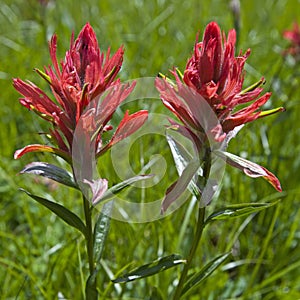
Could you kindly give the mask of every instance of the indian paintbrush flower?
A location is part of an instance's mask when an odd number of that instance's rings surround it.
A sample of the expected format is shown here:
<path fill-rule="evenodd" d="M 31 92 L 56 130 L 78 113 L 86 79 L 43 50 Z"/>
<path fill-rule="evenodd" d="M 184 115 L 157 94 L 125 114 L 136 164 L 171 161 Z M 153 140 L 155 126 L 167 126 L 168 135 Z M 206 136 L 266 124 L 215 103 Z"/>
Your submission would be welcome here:
<path fill-rule="evenodd" d="M 245 63 L 250 54 L 250 48 L 243 55 L 242 51 L 235 57 L 236 30 L 230 30 L 227 37 L 215 22 L 211 22 L 206 27 L 202 41 L 195 44 L 193 55 L 188 61 L 183 74 L 175 68 L 172 72 L 175 78 L 175 83 L 163 75 L 156 79 L 156 86 L 160 94 L 163 103 L 183 124 L 170 120 L 172 127 L 190 139 L 199 153 L 205 152 L 203 148 L 207 147 L 206 133 L 212 135 L 215 141 L 224 144 L 221 148 L 225 149 L 230 139 L 244 124 L 283 110 L 281 107 L 267 111 L 261 111 L 260 108 L 269 100 L 271 93 L 262 94 L 263 90 L 261 86 L 265 81 L 262 77 L 258 82 L 247 88 L 243 89 Z M 264 177 L 279 191 L 281 191 L 280 183 L 275 176 L 264 168 L 251 162 L 247 164 L 244 160 L 224 154 L 217 154 L 226 160 L 228 164 L 241 169 L 248 175 L 252 177 Z M 210 109 L 218 120 L 218 124 L 209 121 L 204 129 L 202 125 L 205 121 L 211 119 L 200 98 L 208 104 Z M 172 200 L 168 199 L 170 205 Z M 239 106 L 244 107 L 239 110 Z"/>
<path fill-rule="evenodd" d="M 267 93 L 261 96 L 263 89 L 261 86 L 264 82 L 263 78 L 253 85 L 243 90 L 242 88 L 244 80 L 244 66 L 247 59 L 250 54 L 250 48 L 244 54 L 240 53 L 236 58 L 235 51 L 236 34 L 234 30 L 229 30 L 227 40 L 225 34 L 222 35 L 219 26 L 214 22 L 208 24 L 204 33 L 203 41 L 195 44 L 193 56 L 188 61 L 182 78 L 185 85 L 195 91 L 205 99 L 215 113 L 222 127 L 216 129 L 216 139 L 221 142 L 228 132 L 232 131 L 235 127 L 276 112 L 282 110 L 282 108 L 262 112 L 258 109 L 269 100 L 271 93 Z M 176 110 L 175 100 L 170 99 L 166 100 L 163 96 L 162 102 L 166 105 L 184 122 L 182 115 L 188 115 L 191 120 L 191 105 L 197 105 L 197 103 L 193 103 L 181 106 L 181 111 Z M 179 89 L 182 84 L 177 73 L 173 72 Z M 236 108 L 240 105 L 244 105 L 249 102 L 253 103 L 241 109 L 236 111 Z M 198 124 L 192 124 L 197 128 Z"/>
<path fill-rule="evenodd" d="M 98 129 L 95 146 L 96 152 L 102 153 L 114 143 L 124 138 L 139 128 L 147 118 L 147 111 L 140 111 L 130 115 L 126 114 L 113 136 L 111 143 L 103 146 L 101 138 L 102 133 L 113 128 L 108 123 L 116 109 L 121 103 L 133 90 L 135 84 L 122 84 L 116 77 L 122 65 L 124 50 L 122 46 L 111 57 L 109 48 L 105 56 L 100 50 L 95 33 L 88 22 L 82 30 L 74 42 L 74 34 L 71 39 L 70 48 L 66 53 L 64 61 L 59 64 L 56 56 L 57 42 L 57 36 L 53 35 L 49 44 L 50 55 L 52 62 L 52 66 L 45 67 L 45 72 L 35 69 L 35 71 L 47 81 L 55 98 L 54 102 L 44 91 L 31 82 L 26 82 L 20 79 L 13 79 L 14 88 L 23 96 L 19 102 L 24 106 L 33 111 L 53 125 L 48 136 L 57 147 L 42 145 L 29 145 L 15 152 L 15 158 L 19 158 L 25 153 L 38 151 L 55 153 L 71 163 L 73 136 L 76 127 L 85 110 L 93 100 L 100 96 L 103 92 L 108 90 L 108 96 L 100 103 L 101 117 L 101 123 L 97 122 Z M 93 120 L 86 118 L 91 123 L 84 126 L 90 127 Z M 119 132 L 123 132 L 120 138 Z"/>

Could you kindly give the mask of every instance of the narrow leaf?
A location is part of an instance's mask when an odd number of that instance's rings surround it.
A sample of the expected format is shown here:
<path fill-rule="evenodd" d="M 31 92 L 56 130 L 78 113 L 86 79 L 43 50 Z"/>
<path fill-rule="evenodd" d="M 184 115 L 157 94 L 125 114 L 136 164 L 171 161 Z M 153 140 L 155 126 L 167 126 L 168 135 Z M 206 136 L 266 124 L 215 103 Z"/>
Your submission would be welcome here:
<path fill-rule="evenodd" d="M 181 143 L 180 143 L 173 138 L 168 132 L 166 135 L 167 141 L 171 150 L 172 156 L 173 156 L 177 171 L 180 176 L 187 165 L 190 160 L 192 160 L 192 158 L 191 156 Z"/>
<path fill-rule="evenodd" d="M 24 192 L 29 196 L 47 208 L 57 215 L 60 218 L 68 224 L 73 227 L 77 229 L 85 235 L 86 235 L 86 228 L 84 224 L 78 216 L 63 206 L 59 204 L 43 198 L 34 195 L 23 189 L 19 189 Z"/>
<path fill-rule="evenodd" d="M 104 193 L 102 197 L 98 200 L 98 203 L 101 202 L 110 200 L 114 198 L 116 194 L 125 188 L 138 181 L 148 179 L 154 176 L 151 174 L 149 175 L 138 175 L 128 179 L 113 186 Z"/>
<path fill-rule="evenodd" d="M 26 173 L 28 173 L 43 176 L 65 185 L 68 186 L 78 189 L 78 187 L 74 180 L 72 175 L 70 173 L 63 169 L 54 165 L 48 163 L 42 162 L 33 162 L 27 165 L 26 165 L 24 169 L 20 172 L 21 174 Z"/>
<path fill-rule="evenodd" d="M 223 220 L 228 219 L 245 216 L 258 212 L 274 205 L 278 203 L 278 201 L 274 202 L 268 203 L 247 203 L 234 205 L 230 205 L 219 210 L 211 214 L 206 220 L 205 225 L 206 225 L 211 222 L 217 220 Z"/>
<path fill-rule="evenodd" d="M 212 274 L 229 256 L 232 252 L 228 252 L 226 253 L 221 255 L 211 261 L 202 268 L 201 271 L 193 275 L 188 281 L 183 288 L 181 295 L 183 295 L 197 286 Z"/>
<path fill-rule="evenodd" d="M 147 264 L 135 269 L 132 271 L 126 274 L 121 277 L 111 280 L 115 283 L 127 282 L 146 277 L 151 276 L 160 272 L 166 270 L 179 264 L 185 263 L 186 261 L 182 259 L 180 255 L 173 254 L 168 256 L 167 256 L 160 259 L 151 263 Z"/>
<path fill-rule="evenodd" d="M 110 226 L 110 217 L 113 206 L 113 201 L 104 204 L 102 209 L 97 219 L 94 230 L 94 261 L 96 264 L 96 269 L 98 269 L 98 265 L 100 264 L 100 259 L 101 259 L 105 243 Z"/>
<path fill-rule="evenodd" d="M 222 158 L 223 159 L 230 165 L 243 171 L 248 176 L 253 178 L 262 177 L 270 183 L 276 190 L 281 192 L 282 190 L 278 178 L 272 173 L 265 168 L 257 164 L 240 157 L 228 152 L 222 151 L 215 151 L 215 154 Z"/>

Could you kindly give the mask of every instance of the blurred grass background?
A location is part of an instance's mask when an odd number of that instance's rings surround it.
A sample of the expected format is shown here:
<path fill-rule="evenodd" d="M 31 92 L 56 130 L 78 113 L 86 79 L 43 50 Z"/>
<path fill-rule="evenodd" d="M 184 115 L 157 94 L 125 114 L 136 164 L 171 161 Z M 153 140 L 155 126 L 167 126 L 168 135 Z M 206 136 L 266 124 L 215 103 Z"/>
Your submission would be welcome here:
<path fill-rule="evenodd" d="M 45 83 L 32 71 L 34 67 L 42 68 L 50 63 L 47 42 L 55 31 L 58 35 L 58 56 L 62 59 L 69 45 L 72 30 L 77 35 L 84 24 L 89 21 L 96 32 L 99 43 L 103 52 L 110 46 L 113 52 L 122 44 L 126 49 L 120 77 L 125 80 L 165 73 L 175 65 L 183 70 L 187 59 L 191 53 L 197 32 L 202 36 L 205 25 L 214 19 L 227 33 L 235 24 L 229 1 L 213 0 L 184 1 L 180 0 L 134 1 L 70 1 L 1 0 L 0 9 L 0 88 L 1 92 L 0 155 L 0 299 L 83 299 L 86 266 L 84 243 L 80 235 L 60 221 L 55 216 L 20 192 L 18 188 L 23 187 L 38 195 L 59 201 L 82 216 L 79 193 L 38 178 L 16 175 L 28 162 L 39 160 L 59 164 L 51 155 L 30 154 L 18 161 L 13 160 L 13 151 L 31 143 L 42 142 L 42 137 L 37 133 L 47 131 L 48 125 L 18 103 L 19 96 L 12 87 L 12 77 L 18 77 L 30 80 L 46 89 Z M 285 106 L 286 112 L 247 125 L 230 145 L 229 151 L 261 164 L 277 174 L 281 181 L 284 192 L 278 195 L 264 180 L 248 178 L 238 171 L 228 167 L 219 198 L 209 208 L 210 213 L 215 208 L 230 204 L 281 198 L 281 202 L 274 207 L 250 217 L 215 223 L 206 229 L 193 270 L 199 270 L 203 264 L 232 247 L 233 251 L 232 263 L 223 266 L 187 299 L 300 299 L 300 212 L 299 208 L 300 152 L 299 64 L 292 60 L 283 62 L 280 53 L 289 43 L 281 37 L 283 30 L 291 27 L 293 21 L 299 21 L 300 0 L 260 1 L 241 1 L 241 6 L 238 50 L 251 48 L 252 53 L 247 61 L 245 86 L 257 81 L 263 75 L 267 81 L 265 88 L 273 92 L 270 107 Z M 99 288 L 106 294 L 100 299 L 160 299 L 148 296 L 154 291 L 166 298 L 179 274 L 180 266 L 149 278 L 124 285 L 113 286 L 109 281 L 124 267 L 132 268 L 153 260 L 160 256 L 176 253 L 186 255 L 194 229 L 195 215 L 193 211 L 190 216 L 187 211 L 190 204 L 186 203 L 183 207 L 164 219 L 146 224 L 130 224 L 113 221 L 103 257 Z M 143 139 L 141 144 L 134 145 L 131 155 L 132 167 L 137 169 L 143 160 L 147 162 L 153 154 L 161 153 L 166 160 L 168 168 L 161 182 L 144 194 L 137 190 L 131 194 L 148 201 L 162 196 L 170 181 L 176 176 L 167 144 L 160 135 Z M 101 163 L 101 170 L 113 182 L 119 182 L 107 156 Z M 169 114 L 158 101 L 142 101 L 142 107 L 158 113 Z"/>

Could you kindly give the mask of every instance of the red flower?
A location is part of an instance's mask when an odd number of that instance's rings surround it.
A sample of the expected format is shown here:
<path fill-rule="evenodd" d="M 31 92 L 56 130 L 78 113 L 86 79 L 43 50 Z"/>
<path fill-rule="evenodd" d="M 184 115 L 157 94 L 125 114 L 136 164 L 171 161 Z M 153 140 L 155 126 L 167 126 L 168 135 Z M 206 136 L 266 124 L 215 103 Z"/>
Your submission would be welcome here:
<path fill-rule="evenodd" d="M 25 82 L 20 79 L 14 79 L 13 84 L 17 91 L 24 96 L 20 101 L 22 105 L 35 112 L 41 117 L 52 123 L 53 127 L 50 131 L 51 140 L 59 147 L 57 148 L 40 145 L 30 145 L 20 150 L 16 151 L 15 158 L 19 158 L 25 153 L 35 151 L 41 151 L 52 152 L 62 157 L 71 163 L 71 156 L 74 131 L 84 111 L 91 102 L 109 88 L 108 96 L 104 98 L 100 106 L 101 114 L 101 124 L 97 118 L 98 128 L 95 148 L 100 151 L 102 146 L 101 135 L 104 131 L 111 129 L 107 124 L 111 119 L 113 114 L 122 101 L 132 92 L 134 85 L 122 85 L 116 77 L 121 67 L 123 58 L 123 47 L 119 48 L 115 54 L 111 56 L 109 48 L 106 56 L 100 51 L 95 33 L 90 25 L 87 23 L 84 27 L 75 41 L 73 34 L 71 40 L 70 49 L 66 52 L 65 59 L 59 64 L 56 57 L 57 39 L 56 35 L 53 36 L 49 44 L 50 54 L 53 66 L 45 67 L 45 73 L 37 69 L 35 71 L 48 82 L 55 98 L 55 102 L 40 89 L 31 82 Z M 138 129 L 145 121 L 147 117 L 147 111 L 140 111 L 130 116 L 130 122 L 122 122 L 117 130 L 116 135 L 121 130 L 125 133 L 127 128 L 131 133 Z M 128 120 L 128 114 L 126 113 L 124 120 Z M 125 137 L 129 135 L 122 135 Z"/>
<path fill-rule="evenodd" d="M 298 23 L 294 22 L 292 30 L 285 30 L 283 33 L 283 37 L 291 42 L 291 44 L 289 48 L 283 53 L 285 54 L 290 54 L 296 57 L 299 56 L 300 56 L 300 28 Z"/>
<path fill-rule="evenodd" d="M 204 34 L 203 41 L 196 44 L 194 48 L 194 54 L 189 60 L 184 73 L 183 80 L 187 86 L 193 89 L 204 98 L 215 112 L 225 134 L 229 132 L 238 126 L 252 121 L 267 114 L 266 112 L 262 114 L 258 109 L 267 102 L 272 93 L 267 93 L 261 97 L 260 95 L 263 90 L 260 86 L 264 81 L 263 77 L 258 83 L 242 91 L 244 79 L 244 65 L 250 53 L 250 49 L 247 50 L 245 54 L 240 53 L 236 58 L 235 53 L 236 34 L 235 30 L 230 30 L 227 39 L 224 33 L 222 34 L 218 25 L 214 22 L 207 25 Z M 235 111 L 236 107 L 253 101 L 255 102 L 240 110 Z M 274 114 L 274 111 L 269 112 Z"/>
<path fill-rule="evenodd" d="M 263 78 L 252 86 L 242 90 L 244 79 L 244 65 L 250 53 L 250 49 L 243 55 L 235 56 L 235 49 L 236 35 L 235 30 L 230 30 L 227 39 L 224 33 L 222 37 L 220 27 L 214 22 L 207 25 L 204 34 L 203 41 L 195 44 L 193 56 L 189 59 L 181 81 L 177 72 L 172 72 L 176 79 L 176 85 L 172 84 L 166 79 L 164 84 L 157 78 L 156 85 L 161 94 L 163 103 L 185 124 L 201 131 L 195 110 L 200 102 L 197 99 L 197 95 L 202 96 L 211 107 L 222 127 L 214 130 L 216 140 L 220 141 L 224 140 L 225 136 L 237 126 L 250 122 L 258 118 L 284 110 L 281 108 L 262 112 L 258 109 L 267 102 L 271 95 L 271 92 L 260 96 L 263 89 L 259 86 L 265 82 Z M 240 104 L 245 107 L 236 111 L 236 109 Z M 248 102 L 252 102 L 249 106 L 244 106 Z M 173 89 L 173 95 L 169 95 Z"/>
<path fill-rule="evenodd" d="M 172 71 L 177 82 L 173 82 L 164 76 L 156 79 L 156 87 L 160 93 L 163 104 L 176 115 L 183 125 L 171 121 L 171 126 L 192 141 L 199 153 L 207 146 L 206 134 L 212 135 L 217 142 L 224 142 L 222 147 L 223 151 L 230 139 L 235 135 L 236 127 L 282 110 L 284 108 L 279 108 L 267 111 L 258 110 L 269 100 L 271 93 L 261 94 L 263 90 L 260 86 L 264 83 L 264 78 L 246 89 L 242 90 L 244 79 L 244 66 L 247 59 L 250 54 L 250 50 L 235 56 L 236 30 L 230 30 L 227 38 L 216 23 L 212 22 L 206 27 L 202 41 L 195 44 L 193 56 L 188 61 L 183 75 L 177 70 Z M 262 177 L 268 180 L 277 190 L 281 191 L 280 183 L 276 177 L 264 168 L 250 162 L 251 172 L 245 166 L 245 161 L 235 159 L 233 166 L 243 170 L 248 175 L 252 177 Z M 229 163 L 231 162 L 228 155 L 217 155 L 223 158 Z M 167 191 L 168 206 L 174 199 L 170 199 L 170 195 Z M 242 109 L 236 109 L 242 104 Z"/>

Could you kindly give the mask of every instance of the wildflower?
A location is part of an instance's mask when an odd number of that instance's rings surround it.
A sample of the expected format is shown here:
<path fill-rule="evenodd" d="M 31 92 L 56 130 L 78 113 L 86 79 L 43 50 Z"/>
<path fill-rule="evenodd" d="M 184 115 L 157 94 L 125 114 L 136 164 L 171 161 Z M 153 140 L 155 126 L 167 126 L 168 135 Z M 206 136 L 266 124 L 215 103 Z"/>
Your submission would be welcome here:
<path fill-rule="evenodd" d="M 285 51 L 284 50 L 284 54 L 290 54 L 295 57 L 299 57 L 300 59 L 300 28 L 298 23 L 294 22 L 292 30 L 285 30 L 283 33 L 283 37 L 288 40 L 289 40 L 291 44 L 289 48 Z"/>
<path fill-rule="evenodd" d="M 21 104 L 52 124 L 53 126 L 48 137 L 57 147 L 42 145 L 29 145 L 15 152 L 15 158 L 19 158 L 25 153 L 38 151 L 55 153 L 71 163 L 72 146 L 75 129 L 86 108 L 90 105 L 93 100 L 102 95 L 104 91 L 108 91 L 108 95 L 103 100 L 98 111 L 101 111 L 101 123 L 99 117 L 96 123 L 98 127 L 95 147 L 95 151 L 104 152 L 109 146 L 103 147 L 101 137 L 102 133 L 113 128 L 108 123 L 111 119 L 113 114 L 122 101 L 132 92 L 134 85 L 122 84 L 116 77 L 122 65 L 124 49 L 120 47 L 114 55 L 110 56 L 110 48 L 105 56 L 100 50 L 95 33 L 88 22 L 83 28 L 75 41 L 73 34 L 71 39 L 70 48 L 66 53 L 65 58 L 59 65 L 56 54 L 57 44 L 57 36 L 53 35 L 49 44 L 52 66 L 45 67 L 45 72 L 37 69 L 35 71 L 47 81 L 55 98 L 55 102 L 44 92 L 31 82 L 26 82 L 18 78 L 13 80 L 14 87 L 24 97 L 19 100 Z M 124 138 L 139 128 L 145 121 L 147 117 L 147 111 L 140 111 L 131 115 L 126 114 L 116 131 L 117 137 L 113 136 L 113 141 L 109 145 Z M 85 128 L 90 127 L 95 122 L 92 118 L 85 118 Z M 119 132 L 123 133 L 121 138 Z"/>
<path fill-rule="evenodd" d="M 267 112 L 260 112 L 259 108 L 269 100 L 271 93 L 267 93 L 260 96 L 264 88 L 260 87 L 264 82 L 263 78 L 253 85 L 246 89 L 242 90 L 244 79 L 244 66 L 246 61 L 250 54 L 250 48 L 243 54 L 241 53 L 235 58 L 235 49 L 236 35 L 235 30 L 230 30 L 227 39 L 224 33 L 222 34 L 218 25 L 214 22 L 208 24 L 204 33 L 203 41 L 195 44 L 193 56 L 189 59 L 183 76 L 183 80 L 186 85 L 194 90 L 204 98 L 209 104 L 215 113 L 221 125 L 224 134 L 216 138 L 220 141 L 225 138 L 226 134 L 231 131 L 236 127 L 280 110 L 281 108 Z M 239 106 L 253 101 L 254 102 L 240 110 L 235 110 Z"/>
<path fill-rule="evenodd" d="M 211 135 L 216 142 L 222 143 L 221 149 L 225 149 L 229 141 L 244 124 L 283 110 L 283 107 L 267 111 L 260 111 L 261 107 L 269 100 L 271 93 L 261 94 L 263 90 L 261 86 L 264 82 L 264 78 L 246 89 L 242 90 L 244 79 L 244 65 L 250 54 L 250 48 L 243 54 L 235 56 L 236 30 L 230 30 L 227 37 L 221 31 L 219 27 L 214 21 L 206 26 L 202 42 L 196 42 L 193 55 L 188 61 L 183 75 L 176 69 L 171 72 L 175 78 L 175 83 L 163 75 L 156 79 L 156 87 L 160 93 L 163 104 L 181 121 L 183 125 L 170 120 L 172 127 L 191 140 L 198 152 L 203 154 L 207 145 L 207 134 Z M 247 163 L 243 160 L 226 152 L 221 154 L 216 151 L 216 155 L 224 159 L 229 164 L 242 170 L 251 177 L 262 177 L 268 180 L 277 190 L 281 191 L 280 183 L 275 176 L 264 168 L 251 162 Z M 166 201 L 170 204 L 173 200 L 168 196 L 168 192 L 174 189 L 174 185 L 167 192 Z M 241 104 L 244 108 L 238 109 Z"/>

